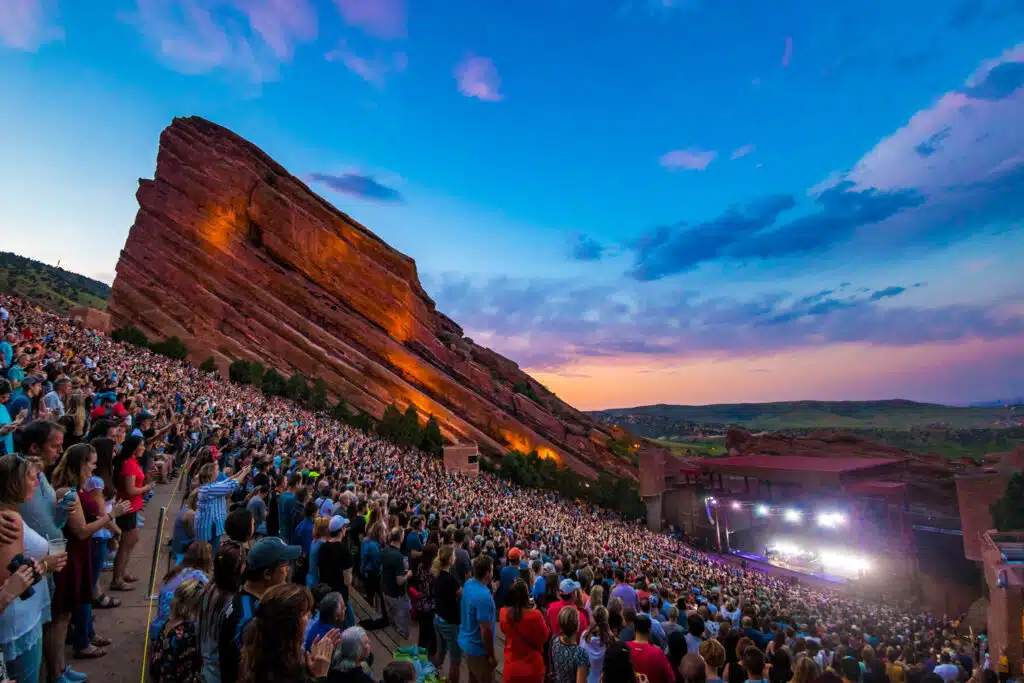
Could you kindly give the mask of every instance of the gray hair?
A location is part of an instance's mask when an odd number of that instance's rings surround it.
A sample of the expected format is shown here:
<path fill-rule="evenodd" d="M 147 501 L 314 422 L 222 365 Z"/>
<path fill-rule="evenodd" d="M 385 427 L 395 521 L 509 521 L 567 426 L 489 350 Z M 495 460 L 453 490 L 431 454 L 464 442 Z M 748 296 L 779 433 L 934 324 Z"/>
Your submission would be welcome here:
<path fill-rule="evenodd" d="M 327 623 L 336 624 L 340 624 L 344 619 L 344 598 L 340 592 L 330 592 L 320 601 L 319 608 L 320 620 Z"/>
<path fill-rule="evenodd" d="M 347 629 L 342 633 L 341 640 L 333 655 L 331 668 L 337 671 L 342 672 L 358 668 L 361 662 L 362 646 L 362 640 L 366 633 L 362 627 L 354 626 Z"/>

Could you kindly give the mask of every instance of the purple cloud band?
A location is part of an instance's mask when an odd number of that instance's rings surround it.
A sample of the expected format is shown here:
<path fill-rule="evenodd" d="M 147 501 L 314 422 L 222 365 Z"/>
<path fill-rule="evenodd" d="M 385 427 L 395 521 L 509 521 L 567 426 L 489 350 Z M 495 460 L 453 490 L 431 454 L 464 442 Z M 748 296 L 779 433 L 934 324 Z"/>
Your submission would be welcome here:
<path fill-rule="evenodd" d="M 381 183 L 372 176 L 349 172 L 339 174 L 313 173 L 309 175 L 311 181 L 325 186 L 337 192 L 361 199 L 389 203 L 398 203 L 403 201 L 403 197 L 399 191 Z"/>

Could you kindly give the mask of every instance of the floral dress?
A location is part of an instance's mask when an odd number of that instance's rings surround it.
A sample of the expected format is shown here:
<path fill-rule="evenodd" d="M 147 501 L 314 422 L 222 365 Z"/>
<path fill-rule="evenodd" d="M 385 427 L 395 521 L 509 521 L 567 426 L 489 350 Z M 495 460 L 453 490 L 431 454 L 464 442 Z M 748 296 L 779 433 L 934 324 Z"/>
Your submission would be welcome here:
<path fill-rule="evenodd" d="M 164 628 L 154 643 L 153 657 L 150 667 L 150 673 L 154 680 L 160 683 L 202 683 L 203 660 L 200 651 L 197 624 L 193 621 L 185 621 L 172 628 Z"/>

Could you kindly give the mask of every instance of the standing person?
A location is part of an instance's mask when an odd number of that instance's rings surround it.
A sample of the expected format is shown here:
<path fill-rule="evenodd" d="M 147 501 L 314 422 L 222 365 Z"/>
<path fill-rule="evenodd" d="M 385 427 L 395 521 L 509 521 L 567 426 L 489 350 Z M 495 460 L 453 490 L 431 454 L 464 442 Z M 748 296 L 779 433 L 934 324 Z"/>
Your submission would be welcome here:
<path fill-rule="evenodd" d="M 269 537 L 260 540 L 249 550 L 246 560 L 242 586 L 225 609 L 218 639 L 218 656 L 220 664 L 220 675 L 222 683 L 234 683 L 238 682 L 240 657 L 246 630 L 256 613 L 262 598 L 268 590 L 286 582 L 290 563 L 298 559 L 301 549 L 297 546 L 288 546 L 280 538 Z M 298 631 L 298 646 L 301 650 L 301 639 L 304 627 Z"/>
<path fill-rule="evenodd" d="M 157 613 L 150 625 L 150 640 L 157 639 L 164 625 L 170 617 L 171 611 L 171 605 L 178 587 L 186 580 L 195 580 L 205 587 L 212 573 L 212 556 L 209 544 L 200 541 L 196 541 L 188 547 L 181 562 L 175 566 L 165 575 L 162 587 L 159 592 Z"/>
<path fill-rule="evenodd" d="M 314 523 L 313 535 L 310 549 L 309 560 L 309 564 L 305 582 L 307 587 L 311 589 L 321 582 L 319 568 L 319 552 L 321 547 L 329 537 L 330 533 L 330 526 L 331 518 L 327 517 L 317 517 Z"/>
<path fill-rule="evenodd" d="M 490 585 L 493 575 L 493 562 L 489 556 L 481 555 L 474 559 L 472 569 L 473 577 L 464 584 L 461 599 L 459 636 L 458 640 L 460 648 L 465 654 L 469 673 L 470 683 L 492 683 L 497 664 L 494 648 L 496 614 L 495 605 L 490 590 Z"/>
<path fill-rule="evenodd" d="M 210 544 L 216 554 L 224 529 L 224 525 L 227 515 L 227 499 L 240 485 L 249 473 L 250 467 L 244 467 L 232 477 L 218 480 L 219 469 L 217 463 L 209 463 L 201 468 L 199 475 L 198 505 L 196 513 L 196 539 Z"/>
<path fill-rule="evenodd" d="M 201 683 L 203 663 L 199 641 L 197 621 L 204 585 L 196 579 L 189 579 L 182 582 L 175 590 L 169 609 L 169 617 L 153 642 L 153 652 L 150 668 L 151 676 L 160 683 Z"/>
<path fill-rule="evenodd" d="M 562 608 L 558 615 L 558 623 L 559 631 L 551 646 L 551 661 L 554 683 L 585 683 L 587 676 L 588 659 L 586 654 L 577 642 L 580 624 L 580 613 L 573 605 L 567 605 Z"/>
<path fill-rule="evenodd" d="M 419 628 L 418 647 L 425 648 L 432 659 L 437 653 L 437 641 L 434 628 L 434 620 L 436 613 L 435 578 L 433 572 L 433 564 L 438 551 L 437 544 L 429 543 L 424 546 L 417 560 L 412 584 L 418 593 L 415 604 Z"/>
<path fill-rule="evenodd" d="M 71 393 L 72 388 L 70 379 L 66 377 L 62 377 L 53 382 L 53 390 L 46 394 L 43 399 L 44 405 L 54 420 L 64 416 L 65 412 L 65 401 L 67 401 Z M 84 433 L 84 428 L 79 434 Z"/>
<path fill-rule="evenodd" d="M 636 590 L 630 585 L 625 582 L 626 578 L 625 571 L 621 568 L 614 569 L 614 586 L 610 594 L 610 598 L 618 598 L 622 600 L 623 608 L 631 608 L 636 610 L 638 606 L 638 598 Z"/>
<path fill-rule="evenodd" d="M 310 683 L 326 677 L 329 671 L 333 652 L 341 637 L 340 630 L 332 630 L 314 642 L 308 655 L 303 649 L 303 635 L 314 603 L 307 587 L 286 583 L 268 589 L 260 601 L 246 634 L 241 656 L 239 683 Z"/>
<path fill-rule="evenodd" d="M 549 637 L 550 632 L 544 615 L 534 607 L 527 583 L 519 577 L 511 584 L 506 597 L 506 606 L 501 610 L 500 617 L 501 630 L 506 639 L 504 648 L 503 683 L 543 683 L 545 674 L 544 649 Z"/>
<path fill-rule="evenodd" d="M 320 582 L 329 585 L 332 591 L 337 591 L 342 595 L 346 606 L 346 622 L 350 614 L 354 623 L 354 613 L 350 604 L 350 592 L 354 562 L 346 537 L 349 521 L 337 514 L 327 522 L 328 536 L 324 540 L 318 551 L 317 564 Z"/>
<path fill-rule="evenodd" d="M 76 493 L 92 475 L 96 465 L 97 453 L 90 444 L 77 444 L 67 451 L 53 472 L 52 481 L 58 498 L 72 497 L 79 503 L 70 514 L 63 531 L 69 560 L 68 565 L 62 572 L 54 575 L 55 587 L 51 608 L 53 618 L 54 638 L 65 640 L 69 625 L 74 619 L 75 635 L 73 642 L 76 659 L 91 659 L 104 656 L 107 652 L 102 648 L 112 644 L 109 640 L 91 635 L 92 625 L 93 580 L 91 536 L 129 510 L 129 501 L 121 501 L 108 513 L 97 508 L 92 496 L 77 497 Z M 47 661 L 51 681 L 60 677 L 66 668 L 62 647 L 61 656 L 57 661 Z"/>
<path fill-rule="evenodd" d="M 587 683 L 599 683 L 601 679 L 607 650 L 615 640 L 609 626 L 609 611 L 603 606 L 597 605 L 593 608 L 592 617 L 592 624 L 590 628 L 584 635 L 581 645 L 588 658 L 588 668 Z"/>
<path fill-rule="evenodd" d="M 240 588 L 240 575 L 248 552 L 237 544 L 225 542 L 214 559 L 213 579 L 204 590 L 200 605 L 198 627 L 200 651 L 203 660 L 202 676 L 205 683 L 220 683 L 220 669 L 218 649 L 220 629 L 222 625 L 225 609 Z"/>
<path fill-rule="evenodd" d="M 198 505 L 198 491 L 192 491 L 188 496 L 184 505 L 179 509 L 174 522 L 171 543 L 171 552 L 174 556 L 176 563 L 180 563 L 188 547 L 195 541 L 196 513 Z"/>
<path fill-rule="evenodd" d="M 113 472 L 113 463 L 115 443 L 113 439 L 105 437 L 96 437 L 89 442 L 97 451 L 96 467 L 93 475 L 82 488 L 86 494 L 91 495 L 98 509 L 110 512 L 115 504 L 117 496 L 117 488 Z M 92 535 L 94 600 L 93 608 L 108 609 L 120 607 L 120 600 L 104 593 L 99 581 L 102 572 L 107 565 L 111 544 L 116 542 L 122 532 L 115 521 Z"/>
<path fill-rule="evenodd" d="M 433 662 L 436 668 L 440 670 L 447 654 L 450 658 L 448 679 L 450 683 L 460 683 L 462 652 L 458 642 L 458 632 L 461 619 L 460 610 L 460 597 L 462 589 L 458 580 L 452 572 L 454 555 L 452 546 L 445 546 L 440 549 L 434 570 L 435 580 L 436 613 L 434 626 L 438 644 L 437 654 Z"/>
<path fill-rule="evenodd" d="M 387 533 L 385 526 L 379 522 L 370 527 L 361 543 L 360 556 L 360 572 L 364 585 L 365 597 L 371 608 L 375 610 L 378 596 L 383 601 L 381 590 L 382 573 L 381 560 L 382 552 L 381 548 L 382 536 Z M 384 607 L 382 603 L 379 610 L 384 614 Z"/>
<path fill-rule="evenodd" d="M 607 649 L 602 676 L 602 683 L 640 683 L 640 679 L 634 667 L 631 654 L 631 650 L 627 643 L 616 640 Z M 644 677 L 644 681 L 648 680 Z"/>
<path fill-rule="evenodd" d="M 247 504 L 247 507 L 253 516 L 255 528 L 253 533 L 257 537 L 262 537 L 268 535 L 267 524 L 267 506 L 265 501 L 266 495 L 266 487 L 261 485 L 254 488 L 252 495 Z"/>
<path fill-rule="evenodd" d="M 643 613 L 636 616 L 634 624 L 635 630 L 634 640 L 628 643 L 631 653 L 633 663 L 638 674 L 645 675 L 651 683 L 672 683 L 675 679 L 675 675 L 663 650 L 650 643 L 651 637 L 651 618 Z"/>
<path fill-rule="evenodd" d="M 40 481 L 35 472 L 35 466 L 19 455 L 0 456 L 0 511 L 17 525 L 18 537 L 15 542 L 0 544 L 0 577 L 6 578 L 10 576 L 7 569 L 18 554 L 41 565 L 46 573 L 61 571 L 66 565 L 67 554 L 48 555 L 49 543 L 24 521 L 19 511 L 35 494 Z M 34 586 L 33 595 L 26 599 L 15 599 L 0 615 L 0 646 L 6 666 L 9 680 L 34 683 L 39 680 L 43 653 L 43 625 L 50 621 L 50 593 L 45 583 Z"/>
<path fill-rule="evenodd" d="M 707 683 L 721 683 L 721 673 L 726 661 L 726 650 L 716 639 L 712 638 L 701 643 L 699 652 L 705 662 L 707 669 L 706 675 Z M 797 680 L 793 683 L 807 683 L 817 677 L 820 671 L 816 670 L 816 666 L 810 658 L 802 657 L 800 661 L 806 661 L 810 670 L 814 671 L 814 675 Z M 794 679 L 800 678 L 795 675 Z"/>
<path fill-rule="evenodd" d="M 117 484 L 119 497 L 131 502 L 129 512 L 117 518 L 117 525 L 122 531 L 120 542 L 115 556 L 113 577 L 110 584 L 110 591 L 130 591 L 135 589 L 134 585 L 139 579 L 127 573 L 127 566 L 132 553 L 138 542 L 137 518 L 144 505 L 143 497 L 155 487 L 155 483 L 144 484 L 145 475 L 138 461 L 144 456 L 145 443 L 142 437 L 129 436 L 124 442 L 113 463 L 114 477 Z"/>
<path fill-rule="evenodd" d="M 406 561 L 401 551 L 403 536 L 403 531 L 400 527 L 392 530 L 389 539 L 389 545 L 382 554 L 382 579 L 384 600 L 387 618 L 400 636 L 404 639 L 409 637 L 410 615 L 411 608 L 408 596 L 408 582 L 412 575 L 411 571 L 407 569 Z"/>
<path fill-rule="evenodd" d="M 302 481 L 301 474 L 295 473 L 290 476 L 287 482 L 287 489 L 279 496 L 278 505 L 278 536 L 288 544 L 292 544 L 294 531 L 298 521 L 298 513 L 301 508 L 296 495 Z"/>

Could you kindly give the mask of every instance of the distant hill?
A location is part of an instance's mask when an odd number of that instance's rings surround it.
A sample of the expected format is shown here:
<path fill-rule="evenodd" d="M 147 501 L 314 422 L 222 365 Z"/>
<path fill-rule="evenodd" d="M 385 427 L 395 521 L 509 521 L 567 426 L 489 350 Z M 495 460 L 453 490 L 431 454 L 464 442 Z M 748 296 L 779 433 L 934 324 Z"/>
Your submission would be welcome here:
<path fill-rule="evenodd" d="M 104 283 L 72 272 L 8 252 L 0 252 L 0 292 L 14 296 L 52 310 L 63 312 L 77 306 L 86 306 L 105 310 L 111 288 Z"/>
<path fill-rule="evenodd" d="M 874 401 L 809 401 L 691 406 L 665 404 L 591 412 L 597 419 L 620 426 L 643 436 L 676 438 L 722 433 L 731 425 L 754 431 L 777 431 L 821 429 L 878 430 L 907 430 L 915 428 L 954 429 L 986 429 L 1012 427 L 1024 424 L 1024 406 L 957 407 L 900 400 Z"/>

